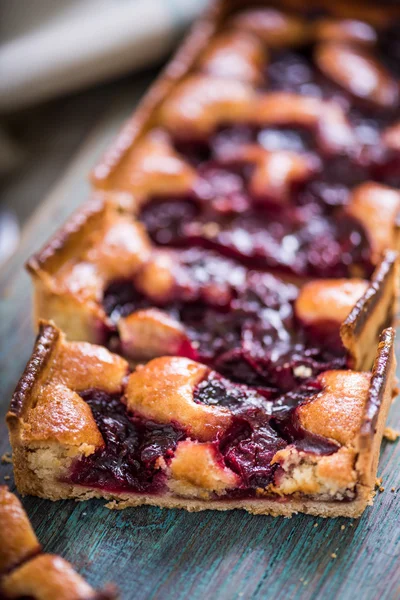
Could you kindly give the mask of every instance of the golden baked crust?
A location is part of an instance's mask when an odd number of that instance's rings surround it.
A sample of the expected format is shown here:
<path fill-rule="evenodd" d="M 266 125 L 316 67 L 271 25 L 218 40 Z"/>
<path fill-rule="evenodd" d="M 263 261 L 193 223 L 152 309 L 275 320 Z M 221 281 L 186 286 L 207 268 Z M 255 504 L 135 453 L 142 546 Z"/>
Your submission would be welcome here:
<path fill-rule="evenodd" d="M 28 518 L 21 504 L 15 495 L 10 492 L 6 486 L 0 486 L 0 538 L 1 542 L 0 565 L 0 575 L 13 569 L 26 560 L 30 559 L 41 551 L 41 547 L 32 528 Z"/>
<path fill-rule="evenodd" d="M 235 79 L 228 79 L 207 75 L 197 74 L 191 76 L 176 87 L 160 108 L 159 123 L 169 131 L 179 132 L 183 136 L 204 136 L 210 133 L 222 122 L 248 121 L 251 117 L 257 96 L 252 86 Z"/>
<path fill-rule="evenodd" d="M 16 462 L 34 460 L 34 454 L 29 459 L 25 455 L 27 443 L 34 448 L 47 448 L 42 456 L 41 467 L 45 478 L 49 471 L 58 475 L 70 464 L 74 457 L 90 455 L 104 443 L 90 410 L 87 405 L 78 394 L 83 385 L 85 389 L 99 386 L 111 392 L 122 391 L 122 382 L 128 371 L 128 364 L 120 357 L 112 354 L 102 347 L 91 346 L 86 343 L 73 343 L 66 347 L 61 332 L 50 325 L 42 324 L 33 355 L 24 372 L 14 394 L 7 417 L 11 442 L 14 447 Z M 17 485 L 22 492 L 29 483 L 30 475 L 27 481 L 19 470 L 15 467 L 15 478 Z"/>
<path fill-rule="evenodd" d="M 383 108 L 390 108 L 396 105 L 399 93 L 398 84 L 390 75 L 379 61 L 374 59 L 373 55 L 363 48 L 341 42 L 330 41 L 319 44 L 315 52 L 315 62 L 324 74 L 351 93 Z M 364 83 L 366 79 L 374 84 L 366 87 Z"/>
<path fill-rule="evenodd" d="M 354 135 L 341 107 L 333 102 L 309 96 L 304 96 L 291 92 L 281 92 L 257 93 L 250 85 L 235 79 L 228 79 L 198 74 L 190 76 L 174 89 L 161 107 L 159 115 L 159 123 L 169 131 L 177 133 L 182 137 L 199 137 L 209 135 L 219 124 L 241 122 L 270 126 L 282 126 L 297 125 L 314 131 L 321 149 L 333 153 L 343 151 L 354 143 Z"/>
<path fill-rule="evenodd" d="M 374 361 L 376 340 L 380 335 L 382 329 L 395 323 L 398 307 L 398 293 L 399 269 L 397 253 L 390 251 L 385 253 L 383 260 L 377 268 L 365 293 L 351 310 L 348 316 L 340 328 L 341 339 L 351 358 L 351 367 L 357 370 L 369 370 Z"/>
<path fill-rule="evenodd" d="M 17 432 L 20 443 L 27 439 L 34 441 L 45 441 L 73 446 L 78 449 L 83 447 L 90 452 L 104 443 L 95 423 L 90 409 L 77 393 L 83 389 L 100 388 L 112 393 L 121 392 L 124 378 L 128 375 L 128 364 L 119 356 L 111 353 L 103 347 L 95 346 L 85 342 L 73 342 L 65 345 L 63 334 L 51 325 L 42 323 L 33 355 L 22 376 L 11 401 L 11 410 L 7 417 L 12 437 Z"/>
<path fill-rule="evenodd" d="M 118 168 L 109 177 L 102 180 L 100 184 L 102 188 L 128 192 L 134 196 L 136 207 L 150 196 L 169 193 L 178 194 L 190 191 L 196 178 L 196 174 L 189 164 L 182 159 L 174 149 L 171 141 L 165 131 L 157 128 L 146 133 L 130 150 L 125 156 Z"/>
<path fill-rule="evenodd" d="M 200 443 L 196 441 L 186 440 L 179 443 L 170 464 L 170 475 L 171 479 L 168 485 L 170 490 L 176 494 L 188 497 L 192 495 L 195 497 L 199 495 L 198 489 L 204 490 L 205 500 L 210 492 L 219 493 L 235 487 L 239 484 L 239 477 L 231 470 L 222 464 L 222 457 L 216 455 L 216 450 L 214 445 L 207 443 Z"/>
<path fill-rule="evenodd" d="M 295 302 L 296 314 L 302 321 L 308 324 L 322 321 L 337 320 L 339 323 L 345 320 L 354 306 L 364 295 L 368 288 L 368 283 L 366 280 L 354 279 L 344 279 L 340 280 L 314 280 L 306 283 L 302 288 Z"/>
<path fill-rule="evenodd" d="M 56 598 L 63 600 L 74 598 L 78 600 L 93 600 L 98 597 L 96 591 L 77 574 L 68 562 L 64 561 L 61 557 L 48 554 L 43 554 L 31 560 L 3 578 L 1 588 L 7 598 L 17 598 L 25 596 L 32 596 L 41 600 L 50 600 Z"/>
<path fill-rule="evenodd" d="M 313 433 L 335 440 L 344 446 L 350 443 L 356 436 L 360 429 L 369 391 L 371 375 L 367 372 L 339 371 L 328 371 L 317 377 L 324 388 L 312 401 L 301 406 L 298 411 L 299 421 L 304 428 Z"/>
<path fill-rule="evenodd" d="M 219 77 L 232 78 L 256 84 L 261 80 L 262 75 L 261 71 L 266 62 L 267 56 L 267 52 L 261 41 L 255 36 L 250 33 L 244 32 L 243 29 L 239 31 L 229 31 L 217 34 L 202 54 L 197 64 L 197 68 L 204 72 L 211 75 L 215 75 Z"/>
<path fill-rule="evenodd" d="M 399 250 L 399 238 L 400 192 L 396 189 L 373 182 L 365 182 L 353 190 L 351 199 L 346 211 L 352 216 L 362 222 L 372 245 L 373 254 L 375 257 L 382 256 L 383 251 L 389 247 L 395 250 Z"/>
<path fill-rule="evenodd" d="M 150 308 L 137 311 L 132 313 L 126 317 L 120 318 L 117 325 L 120 338 L 122 351 L 124 355 L 141 360 L 149 360 L 159 355 L 178 355 L 181 348 L 187 339 L 184 327 L 175 319 L 171 317 L 163 311 L 155 308 Z"/>
<path fill-rule="evenodd" d="M 256 198 L 267 198 L 269 202 L 274 201 L 278 204 L 288 204 L 291 200 L 290 193 L 295 185 L 303 183 L 319 170 L 321 164 L 316 156 L 305 153 L 301 154 L 287 150 L 281 150 L 269 151 L 256 144 L 237 146 L 226 152 L 226 156 L 231 160 L 248 162 L 253 165 L 253 170 L 248 182 L 249 190 Z"/>
<path fill-rule="evenodd" d="M 0 486 L 0 594 L 5 600 L 24 597 L 33 597 L 37 600 L 98 600 L 111 600 L 116 598 L 115 590 L 109 587 L 103 591 L 96 591 L 77 573 L 69 563 L 58 556 L 42 553 L 42 549 L 31 526 L 30 522 L 18 498 L 8 490 L 7 486 Z"/>
<path fill-rule="evenodd" d="M 236 414 L 229 409 L 201 403 L 193 398 L 193 391 L 200 382 L 212 375 L 206 367 L 184 358 L 168 357 L 156 359 L 132 373 L 127 380 L 121 371 L 120 379 L 127 409 L 136 417 L 148 419 L 153 423 L 177 425 L 186 432 L 169 459 L 158 458 L 158 468 L 166 477 L 167 487 L 152 498 L 146 493 L 124 491 L 112 492 L 83 484 L 77 485 L 67 478 L 71 465 L 101 448 L 103 441 L 93 420 L 84 424 L 82 439 L 76 440 L 73 430 L 76 423 L 88 417 L 81 405 L 73 420 L 66 404 L 64 415 L 55 387 L 48 403 L 57 406 L 59 420 L 57 424 L 43 420 L 43 428 L 36 417 L 37 397 L 43 388 L 52 389 L 53 382 L 62 379 L 63 362 L 59 357 L 74 351 L 77 344 L 68 343 L 53 325 L 43 323 L 33 356 L 17 388 L 7 418 L 13 451 L 16 482 L 21 493 L 29 493 L 52 499 L 102 497 L 120 502 L 124 506 L 150 503 L 162 506 L 179 506 L 193 510 L 212 508 L 244 508 L 252 512 L 288 515 L 299 510 L 313 514 L 355 516 L 360 514 L 371 498 L 381 437 L 394 386 L 395 359 L 393 352 L 394 331 L 388 328 L 382 335 L 372 374 L 349 371 L 329 371 L 319 377 L 320 391 L 310 392 L 296 410 L 297 418 L 304 431 L 330 443 L 328 454 L 305 450 L 289 442 L 271 458 L 271 464 L 278 467 L 274 483 L 264 489 L 257 489 L 256 497 L 237 501 L 229 497 L 229 491 L 240 484 L 240 478 L 225 462 L 217 442 L 228 430 Z M 88 363 L 87 373 L 89 389 L 92 365 Z M 61 430 L 70 428 L 72 432 L 69 437 Z M 284 505 L 276 501 L 280 496 L 285 499 Z M 115 357 L 117 365 L 122 359 Z M 88 443 L 82 442 L 86 434 Z"/>
<path fill-rule="evenodd" d="M 331 41 L 343 43 L 355 43 L 369 46 L 374 44 L 378 38 L 373 27 L 364 21 L 358 21 L 355 19 L 346 19 L 340 20 L 333 17 L 326 17 L 318 19 L 314 26 L 314 36 L 321 41 Z"/>
<path fill-rule="evenodd" d="M 221 432 L 228 428 L 231 423 L 230 411 L 223 408 L 203 405 L 193 402 L 193 389 L 206 375 L 209 370 L 203 365 L 182 357 L 162 357 L 154 359 L 145 365 L 139 365 L 129 378 L 126 388 L 126 400 L 128 409 L 138 413 L 149 419 L 162 423 L 168 423 L 172 420 L 176 421 L 185 427 L 189 434 L 202 441 L 213 439 Z"/>
<path fill-rule="evenodd" d="M 74 339 L 93 342 L 97 341 L 96 333 L 106 317 L 101 305 L 101 300 L 104 288 L 111 279 L 132 276 L 150 256 L 150 243 L 141 225 L 122 214 L 105 197 L 97 196 L 76 212 L 69 222 L 60 229 L 44 248 L 28 261 L 27 268 L 33 279 L 35 288 L 34 305 L 34 313 L 36 320 L 40 318 L 52 319 Z"/>
<path fill-rule="evenodd" d="M 242 11 L 228 20 L 228 27 L 230 26 L 244 31 L 248 31 L 256 35 L 267 43 L 269 47 L 294 46 L 300 43 L 307 41 L 308 35 L 308 30 L 307 23 L 301 17 L 297 17 L 283 13 L 271 7 L 265 7 L 261 9 L 252 8 Z"/>

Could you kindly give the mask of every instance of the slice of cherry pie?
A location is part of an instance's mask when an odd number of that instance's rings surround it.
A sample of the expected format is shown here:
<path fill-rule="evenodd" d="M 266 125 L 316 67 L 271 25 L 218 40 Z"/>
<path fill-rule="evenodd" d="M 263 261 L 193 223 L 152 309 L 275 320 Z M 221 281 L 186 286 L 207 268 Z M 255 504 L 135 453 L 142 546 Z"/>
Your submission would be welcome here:
<path fill-rule="evenodd" d="M 243 508 L 251 512 L 287 516 L 299 511 L 326 516 L 359 516 L 372 498 L 380 443 L 387 413 L 392 399 L 395 362 L 393 351 L 393 329 L 386 329 L 381 336 L 372 373 L 347 370 L 328 370 L 272 400 L 248 385 L 235 383 L 206 366 L 184 357 L 160 357 L 138 367 L 130 374 L 126 360 L 101 347 L 82 342 L 68 342 L 53 325 L 42 323 L 34 351 L 14 395 L 7 418 L 13 450 L 15 476 L 19 491 L 52 499 L 102 497 L 110 501 L 109 506 L 118 508 L 146 503 L 169 507 L 182 507 L 189 510 Z"/>
<path fill-rule="evenodd" d="M 96 591 L 76 572 L 70 564 L 59 556 L 43 553 L 29 520 L 18 498 L 8 490 L 7 486 L 0 486 L 0 597 L 4 600 L 19 600 L 24 599 L 45 600 L 112 600 L 117 598 L 115 591 L 108 585 L 108 589 Z"/>

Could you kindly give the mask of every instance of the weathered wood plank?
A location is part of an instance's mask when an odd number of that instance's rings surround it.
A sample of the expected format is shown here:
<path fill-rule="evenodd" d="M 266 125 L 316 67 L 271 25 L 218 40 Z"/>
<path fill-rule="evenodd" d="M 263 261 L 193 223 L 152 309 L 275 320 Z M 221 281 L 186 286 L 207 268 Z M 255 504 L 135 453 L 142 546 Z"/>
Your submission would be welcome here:
<path fill-rule="evenodd" d="M 240 512 L 192 514 L 145 507 L 118 512 L 107 510 L 99 500 L 83 503 L 65 502 L 53 503 L 30 497 L 23 501 L 45 550 L 57 552 L 73 562 L 94 586 L 109 580 L 117 581 L 126 599 L 201 599 L 205 598 L 236 599 L 339 599 L 392 600 L 400 597 L 400 512 L 399 495 L 390 491 L 393 486 L 399 487 L 400 444 L 384 443 L 379 470 L 384 479 L 385 492 L 378 494 L 375 503 L 358 522 L 343 519 L 327 520 L 298 516 L 290 520 L 248 515 Z M 25 232 L 19 252 L 1 273 L 0 354 L 1 382 L 0 411 L 0 454 L 9 449 L 3 417 L 13 388 L 31 351 L 33 339 L 30 310 L 31 290 L 28 278 L 21 266 L 30 254 L 40 246 L 75 207 L 83 201 L 87 193 L 86 173 L 114 134 L 145 85 L 141 89 L 134 89 L 114 107 L 72 164 L 66 175 L 34 217 Z M 390 424 L 400 425 L 400 402 L 391 411 Z M 0 482 L 13 471 L 10 465 L 0 465 Z"/>

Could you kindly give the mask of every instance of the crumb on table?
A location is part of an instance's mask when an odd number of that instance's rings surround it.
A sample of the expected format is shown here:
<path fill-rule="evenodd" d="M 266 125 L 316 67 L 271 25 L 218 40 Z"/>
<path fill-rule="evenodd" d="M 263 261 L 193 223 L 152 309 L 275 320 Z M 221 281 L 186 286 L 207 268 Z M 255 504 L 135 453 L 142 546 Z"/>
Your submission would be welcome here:
<path fill-rule="evenodd" d="M 400 432 L 390 427 L 385 427 L 384 431 L 384 435 L 383 433 L 385 439 L 392 442 L 396 441 L 400 436 Z"/>
<path fill-rule="evenodd" d="M 11 464 L 12 462 L 12 457 L 11 452 L 5 452 L 1 457 L 1 463 L 6 464 Z"/>

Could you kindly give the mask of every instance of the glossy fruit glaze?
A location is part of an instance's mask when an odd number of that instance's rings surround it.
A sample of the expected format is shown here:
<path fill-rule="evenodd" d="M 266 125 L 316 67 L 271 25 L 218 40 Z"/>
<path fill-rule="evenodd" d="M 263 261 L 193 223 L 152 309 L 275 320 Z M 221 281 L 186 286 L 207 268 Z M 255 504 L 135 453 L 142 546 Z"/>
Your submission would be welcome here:
<path fill-rule="evenodd" d="M 271 397 L 295 387 L 306 378 L 312 377 L 324 370 L 346 367 L 345 351 L 340 341 L 338 323 L 331 330 L 328 323 L 316 324 L 312 331 L 306 330 L 294 314 L 294 302 L 298 294 L 298 288 L 268 273 L 250 271 L 214 253 L 192 249 L 175 255 L 179 269 L 177 276 L 177 286 L 172 299 L 156 303 L 138 290 L 132 281 L 120 281 L 112 283 L 105 292 L 103 304 L 107 313 L 117 325 L 119 318 L 141 309 L 158 306 L 183 325 L 188 341 L 182 348 L 182 355 L 205 363 L 235 381 L 240 381 L 256 387 L 266 396 Z M 115 348 L 114 332 L 110 331 L 108 341 Z"/>
<path fill-rule="evenodd" d="M 187 248 L 196 247 L 213 250 L 252 269 L 266 269 L 303 277 L 350 277 L 356 264 L 369 277 L 373 270 L 369 243 L 361 225 L 354 219 L 343 214 L 325 214 L 319 203 L 324 197 L 333 205 L 346 202 L 341 198 L 349 195 L 338 184 L 328 187 L 324 182 L 314 181 L 315 191 L 315 201 L 308 201 L 301 205 L 280 207 L 266 205 L 247 207 L 251 202 L 244 186 L 240 189 L 241 179 L 226 175 L 227 167 L 215 168 L 206 176 L 217 177 L 224 182 L 224 192 L 214 196 L 213 201 L 201 202 L 196 198 L 155 199 L 144 206 L 140 217 L 155 244 Z"/>

